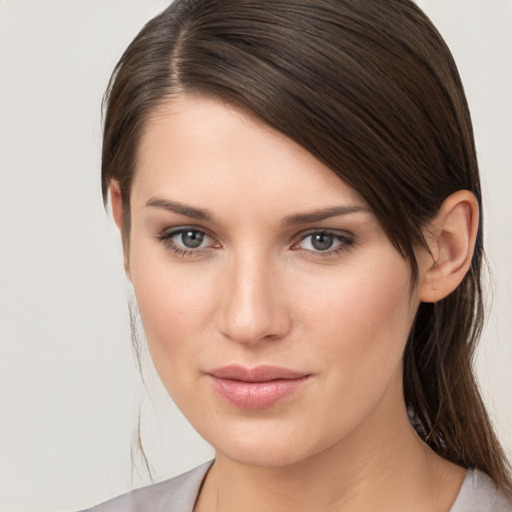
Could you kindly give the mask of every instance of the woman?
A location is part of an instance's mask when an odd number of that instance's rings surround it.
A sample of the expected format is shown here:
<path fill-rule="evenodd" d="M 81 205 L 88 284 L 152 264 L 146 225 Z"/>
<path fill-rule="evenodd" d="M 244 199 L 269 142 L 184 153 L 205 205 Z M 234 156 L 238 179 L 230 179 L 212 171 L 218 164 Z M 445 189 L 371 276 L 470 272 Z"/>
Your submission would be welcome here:
<path fill-rule="evenodd" d="M 152 358 L 163 383 L 188 420 L 215 449 L 215 461 L 175 479 L 130 493 L 93 509 L 97 511 L 132 510 L 227 511 L 278 510 L 308 511 L 415 510 L 444 511 L 511 510 L 509 466 L 494 434 L 474 379 L 470 361 L 482 324 L 480 272 L 482 261 L 481 194 L 470 117 L 454 61 L 438 33 L 421 11 L 408 0 L 178 0 L 145 27 L 123 55 L 115 71 L 107 94 L 102 173 L 104 199 L 110 199 L 114 218 L 122 233 L 126 272 L 133 285 Z"/>

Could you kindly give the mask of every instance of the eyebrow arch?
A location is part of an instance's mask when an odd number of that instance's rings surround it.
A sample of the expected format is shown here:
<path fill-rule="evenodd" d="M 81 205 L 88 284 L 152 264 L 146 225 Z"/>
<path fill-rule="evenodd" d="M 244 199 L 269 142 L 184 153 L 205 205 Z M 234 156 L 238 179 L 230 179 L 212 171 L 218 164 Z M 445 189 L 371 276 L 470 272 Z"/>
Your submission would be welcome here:
<path fill-rule="evenodd" d="M 161 198 L 157 196 L 153 196 L 147 201 L 146 206 L 153 207 L 162 208 L 174 213 L 198 220 L 213 222 L 214 221 L 214 217 L 209 211 L 189 206 L 179 202 Z"/>
<path fill-rule="evenodd" d="M 368 207 L 357 205 L 348 205 L 346 206 L 340 206 L 332 207 L 315 211 L 291 215 L 284 218 L 283 223 L 285 225 L 303 224 L 321 221 L 329 218 L 361 212 L 369 212 Z"/>

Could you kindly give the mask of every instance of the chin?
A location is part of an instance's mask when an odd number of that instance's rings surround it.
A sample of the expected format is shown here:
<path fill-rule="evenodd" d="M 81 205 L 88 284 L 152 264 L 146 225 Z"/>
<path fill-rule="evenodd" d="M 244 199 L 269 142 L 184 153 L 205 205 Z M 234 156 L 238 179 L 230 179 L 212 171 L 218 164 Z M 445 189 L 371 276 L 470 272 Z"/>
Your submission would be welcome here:
<path fill-rule="evenodd" d="M 199 432 L 214 448 L 217 455 L 227 458 L 237 463 L 250 466 L 273 468 L 280 468 L 293 465 L 317 455 L 333 444 L 333 439 L 315 439 L 311 431 L 311 425 L 307 425 L 302 432 L 294 426 L 274 420 L 263 422 L 249 422 L 243 421 L 225 428 L 218 427 L 207 432 Z"/>
<path fill-rule="evenodd" d="M 282 468 L 296 464 L 309 457 L 297 449 L 297 447 L 276 446 L 272 444 L 269 447 L 267 442 L 265 445 L 249 445 L 245 442 L 243 446 L 237 446 L 233 443 L 226 451 L 216 450 L 217 456 L 221 455 L 239 464 L 249 466 L 271 468 Z"/>

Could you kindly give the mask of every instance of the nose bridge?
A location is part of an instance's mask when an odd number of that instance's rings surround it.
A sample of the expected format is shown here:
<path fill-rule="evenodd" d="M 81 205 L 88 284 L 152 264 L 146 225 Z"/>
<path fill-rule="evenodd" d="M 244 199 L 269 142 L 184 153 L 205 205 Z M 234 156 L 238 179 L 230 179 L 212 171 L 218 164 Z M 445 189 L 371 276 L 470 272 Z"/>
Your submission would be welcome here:
<path fill-rule="evenodd" d="M 278 272 L 274 264 L 261 248 L 254 248 L 249 251 L 241 252 L 233 256 L 225 282 L 226 286 L 221 315 L 221 323 L 220 327 L 224 334 L 235 341 L 246 344 L 252 344 L 261 340 L 283 336 L 290 329 L 285 306 L 280 297 Z"/>

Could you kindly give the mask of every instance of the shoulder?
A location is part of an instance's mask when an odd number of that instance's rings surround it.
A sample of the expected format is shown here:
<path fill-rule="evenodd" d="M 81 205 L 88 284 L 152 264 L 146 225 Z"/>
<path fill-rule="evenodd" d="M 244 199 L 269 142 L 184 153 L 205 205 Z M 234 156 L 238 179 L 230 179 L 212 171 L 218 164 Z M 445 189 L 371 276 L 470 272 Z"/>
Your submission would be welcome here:
<path fill-rule="evenodd" d="M 512 512 L 512 502 L 501 495 L 492 479 L 486 474 L 478 470 L 470 469 L 467 472 L 458 496 L 450 512 Z"/>
<path fill-rule="evenodd" d="M 197 496 L 204 478 L 212 464 L 212 460 L 202 465 L 169 480 L 137 489 L 101 504 L 81 512 L 192 512 Z"/>

